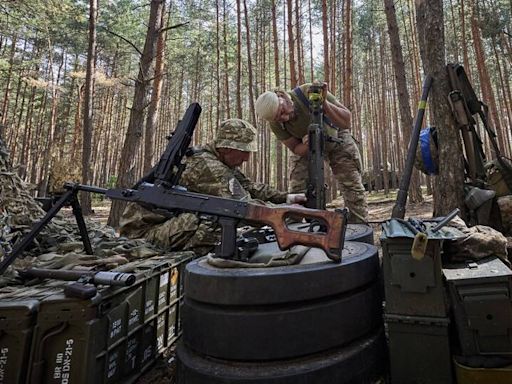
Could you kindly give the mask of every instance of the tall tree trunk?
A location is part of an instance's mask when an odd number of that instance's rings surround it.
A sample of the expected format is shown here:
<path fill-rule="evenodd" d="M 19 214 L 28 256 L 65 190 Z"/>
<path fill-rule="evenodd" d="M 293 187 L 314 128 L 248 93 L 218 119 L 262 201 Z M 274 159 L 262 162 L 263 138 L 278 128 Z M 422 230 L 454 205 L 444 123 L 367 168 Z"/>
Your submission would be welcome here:
<path fill-rule="evenodd" d="M 5 89 L 2 106 L 2 109 L 0 117 L 0 123 L 4 126 L 6 125 L 8 118 L 7 113 L 9 105 L 9 99 L 10 95 L 14 61 L 15 52 L 16 52 L 17 35 L 13 34 L 11 41 L 11 49 L 9 57 L 9 64 L 7 74 Z"/>
<path fill-rule="evenodd" d="M 277 22 L 276 1 L 272 0 L 272 35 L 274 58 L 274 75 L 277 88 L 281 86 L 279 66 L 279 51 L 277 26 Z M 277 187 L 282 190 L 284 187 L 283 178 L 284 180 L 283 163 L 283 145 L 280 140 L 274 140 L 275 144 L 276 158 L 276 169 Z"/>
<path fill-rule="evenodd" d="M 243 0 L 244 12 L 245 25 L 246 31 L 246 43 L 247 55 L 248 77 L 249 106 L 251 121 L 254 126 L 256 126 L 256 118 L 254 104 L 254 97 L 253 86 L 254 82 L 253 79 L 253 69 L 251 51 L 251 39 L 249 21 L 249 17 L 248 13 L 246 0 Z"/>
<path fill-rule="evenodd" d="M 344 79 L 343 86 L 343 104 L 350 110 L 352 110 L 352 96 L 353 92 L 352 77 L 352 61 L 353 57 L 352 46 L 352 0 L 346 0 L 345 13 L 345 32 L 344 36 L 345 40 L 345 61 L 343 75 Z"/>
<path fill-rule="evenodd" d="M 241 44 L 242 40 L 241 31 L 241 17 L 240 0 L 236 0 L 237 12 L 237 63 L 236 86 L 236 97 L 237 113 L 237 117 L 241 119 L 243 115 L 242 113 L 241 90 L 241 66 L 242 60 L 241 51 L 242 49 Z"/>
<path fill-rule="evenodd" d="M 61 73 L 63 65 L 62 59 L 57 71 L 57 76 L 54 75 L 54 49 L 53 44 L 50 38 L 47 38 L 48 48 L 48 61 L 47 76 L 50 85 L 48 91 L 50 94 L 50 107 L 49 122 L 46 124 L 42 123 L 47 127 L 45 145 L 43 151 L 43 160 L 39 172 L 39 196 L 46 196 L 48 188 L 50 169 L 52 165 L 54 152 L 54 140 L 56 128 L 57 114 L 57 109 L 59 102 L 59 85 Z M 43 122 L 45 117 L 41 118 Z"/>
<path fill-rule="evenodd" d="M 91 180 L 91 157 L 94 109 L 93 110 L 94 96 L 95 70 L 96 56 L 96 26 L 98 15 L 98 4 L 97 0 L 89 0 L 89 35 L 87 61 L 87 67 L 84 94 L 83 130 L 82 157 L 82 183 L 89 184 Z M 90 193 L 82 193 L 81 198 L 83 214 L 88 215 L 92 213 L 91 200 Z"/>
<path fill-rule="evenodd" d="M 135 163 L 136 159 L 133 155 L 138 151 L 143 130 L 144 114 L 144 110 L 148 104 L 148 93 L 151 75 L 150 69 L 155 57 L 158 38 L 161 27 L 162 13 L 164 5 L 164 0 L 151 0 L 150 13 L 146 38 L 144 47 L 139 66 L 139 71 L 135 87 L 132 108 L 130 112 L 130 117 L 125 139 L 120 158 L 119 164 L 117 186 L 120 187 L 126 187 L 131 186 L 135 181 L 136 175 Z M 117 227 L 122 213 L 126 204 L 120 201 L 113 201 L 108 221 L 109 226 Z"/>
<path fill-rule="evenodd" d="M 322 0 L 321 4 L 322 12 L 322 26 L 323 46 L 324 44 L 323 51 L 323 57 L 324 79 L 329 82 L 330 77 L 329 44 L 329 34 L 328 15 L 327 2 L 326 0 Z M 314 79 L 310 79 L 313 81 Z"/>
<path fill-rule="evenodd" d="M 477 68 L 480 80 L 481 88 L 484 102 L 489 105 L 489 123 L 495 127 L 498 138 L 499 147 L 502 151 L 506 146 L 498 112 L 496 107 L 496 103 L 493 91 L 492 92 L 490 77 L 487 69 L 486 60 L 486 54 L 484 51 L 480 30 L 478 23 L 478 7 L 476 1 L 473 0 L 471 14 L 471 29 L 475 51 L 476 57 Z"/>
<path fill-rule="evenodd" d="M 458 130 L 446 99 L 449 92 L 449 82 L 445 67 L 444 19 L 443 14 L 443 0 L 415 0 L 420 52 L 423 63 L 424 73 L 433 76 L 432 90 L 429 97 L 434 123 L 438 130 L 439 152 L 439 174 L 437 178 L 434 193 L 434 215 L 445 215 L 455 208 L 460 208 L 461 212 L 465 212 L 464 205 L 464 174 L 462 148 Z"/>
<path fill-rule="evenodd" d="M 461 40 L 463 56 L 463 61 L 464 67 L 469 79 L 471 80 L 471 74 L 469 62 L 467 45 L 466 36 L 466 28 L 465 17 L 464 4 L 464 0 L 460 0 L 460 15 L 461 33 L 462 35 Z"/>
<path fill-rule="evenodd" d="M 146 173 L 150 170 L 153 165 L 153 161 L 155 149 L 155 135 L 157 122 L 159 115 L 159 110 L 162 91 L 162 87 L 164 66 L 165 42 L 166 32 L 162 32 L 158 34 L 157 42 L 156 57 L 153 85 L 153 89 L 151 94 L 151 98 L 146 120 L 144 150 L 143 172 Z M 161 19 L 160 24 L 162 27 L 165 23 L 165 1 L 163 7 L 161 14 Z"/>
<path fill-rule="evenodd" d="M 305 79 L 304 60 L 304 40 L 302 37 L 302 22 L 301 5 L 301 0 L 295 0 L 295 24 L 296 36 L 297 62 L 297 80 L 298 84 L 303 84 L 307 81 Z"/>
<path fill-rule="evenodd" d="M 379 168 L 383 171 L 379 172 L 382 176 L 383 186 L 385 196 L 389 195 L 388 151 L 388 140 L 387 138 L 389 129 L 388 129 L 386 109 L 381 101 L 379 105 L 378 113 L 379 119 L 377 128 L 379 132 L 379 141 L 381 145 L 382 161 Z M 386 91 L 387 87 L 385 61 L 385 49 L 384 30 L 380 34 L 381 43 L 379 48 L 380 64 L 380 76 L 381 100 L 386 100 Z"/>
<path fill-rule="evenodd" d="M 293 6 L 292 0 L 286 0 L 287 16 L 287 20 L 288 24 L 287 28 L 288 34 L 288 49 L 290 73 L 290 87 L 293 88 L 296 86 L 298 81 L 296 68 L 295 49 L 295 40 L 293 24 Z"/>
<path fill-rule="evenodd" d="M 311 4 L 311 0 L 308 0 L 308 17 L 309 35 L 310 51 L 309 49 L 310 63 L 310 69 L 309 67 L 310 73 L 310 81 L 313 81 L 314 73 L 314 69 L 313 56 L 314 58 L 313 49 L 313 42 L 312 23 L 313 25 L 312 19 Z"/>
<path fill-rule="evenodd" d="M 226 4 L 226 0 L 223 0 L 223 41 L 224 63 L 224 87 L 225 107 L 224 118 L 231 118 L 230 98 L 229 79 L 228 58 L 227 54 L 228 48 L 227 35 Z"/>
<path fill-rule="evenodd" d="M 411 137 L 411 132 L 413 125 L 413 119 L 411 113 L 410 100 L 405 73 L 406 73 L 396 16 L 396 13 L 393 0 L 384 0 L 385 10 L 391 47 L 391 52 L 396 86 L 398 95 L 399 109 L 404 142 L 409 144 Z M 413 170 L 410 187 L 410 191 L 409 195 L 410 201 L 415 203 L 423 201 L 419 181 L 419 176 L 417 171 Z"/>

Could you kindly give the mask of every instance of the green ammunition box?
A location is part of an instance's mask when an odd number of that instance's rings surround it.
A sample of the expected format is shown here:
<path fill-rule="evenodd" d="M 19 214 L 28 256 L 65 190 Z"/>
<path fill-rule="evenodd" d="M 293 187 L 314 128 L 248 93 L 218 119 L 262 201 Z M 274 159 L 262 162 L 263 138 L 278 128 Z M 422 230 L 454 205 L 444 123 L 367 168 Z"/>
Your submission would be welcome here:
<path fill-rule="evenodd" d="M 132 333 L 127 337 L 126 342 L 124 354 L 124 359 L 122 367 L 122 377 L 130 376 L 134 374 L 138 368 L 142 366 L 139 356 L 142 352 L 143 329 L 140 329 Z"/>
<path fill-rule="evenodd" d="M 172 344 L 176 339 L 176 316 L 178 304 L 179 264 L 188 260 L 194 255 L 189 252 L 175 254 L 138 261 L 121 266 L 118 271 L 135 273 L 137 277 L 135 284 L 129 287 L 116 288 L 110 287 L 98 287 L 98 295 L 88 300 L 81 300 L 65 297 L 61 290 L 39 299 L 39 309 L 31 349 L 29 373 L 29 380 L 33 383 L 131 383 L 153 363 L 157 356 Z"/>
<path fill-rule="evenodd" d="M 26 378 L 26 363 L 30 354 L 30 346 L 32 338 L 32 329 L 34 325 L 38 304 L 37 300 L 21 301 L 8 301 L 4 299 L 0 302 L 0 384 L 24 383 Z"/>
<path fill-rule="evenodd" d="M 68 282 L 55 280 L 33 281 L 31 286 L 3 287 L 0 291 L 0 383 L 127 383 L 134 382 L 141 373 L 149 367 L 162 352 L 177 340 L 177 315 L 180 296 L 180 273 L 185 263 L 195 256 L 190 252 L 179 252 L 137 261 L 119 267 L 117 271 L 137 274 L 136 283 L 129 287 L 116 288 L 100 286 L 96 296 L 86 301 L 63 296 L 63 289 Z"/>
<path fill-rule="evenodd" d="M 466 366 L 454 359 L 455 370 L 456 374 L 457 384 L 508 384 L 512 383 L 512 365 L 499 368 L 475 368 Z"/>
<path fill-rule="evenodd" d="M 449 318 L 418 317 L 393 315 L 387 314 L 385 318 L 389 341 L 391 378 L 393 384 L 453 384 L 451 361 L 450 344 L 448 334 Z"/>
<path fill-rule="evenodd" d="M 429 237 L 425 254 L 419 261 L 411 256 L 411 250 L 414 240 L 414 235 L 407 227 L 402 225 L 398 221 L 392 220 L 384 223 L 381 239 L 381 243 L 383 247 L 383 266 L 385 286 L 385 311 L 389 313 L 413 316 L 440 317 L 446 317 L 448 313 L 447 298 L 443 284 L 442 267 L 442 251 L 443 239 Z"/>
<path fill-rule="evenodd" d="M 477 261 L 447 266 L 442 270 L 446 278 L 451 300 L 462 356 L 481 355 L 512 355 L 512 272 L 500 259 L 493 257 Z"/>
<path fill-rule="evenodd" d="M 140 352 L 137 356 L 138 362 L 138 366 L 145 367 L 153 361 L 157 354 L 156 349 L 156 338 L 157 340 L 156 331 L 156 319 L 154 318 L 150 321 L 145 323 L 142 330 L 142 337 L 141 348 Z"/>
<path fill-rule="evenodd" d="M 167 324 L 166 328 L 167 338 L 166 345 L 168 347 L 174 343 L 178 336 L 178 326 L 177 321 L 179 310 L 179 302 L 176 301 L 173 305 L 171 305 L 167 311 Z"/>
<path fill-rule="evenodd" d="M 5 287 L 0 290 L 0 383 L 5 384 L 25 383 L 29 364 L 30 349 L 32 344 L 33 328 L 36 323 L 37 313 L 40 299 L 58 292 L 62 291 L 63 282 L 53 281 L 44 286 L 24 287 L 25 286 L 11 287 Z"/>

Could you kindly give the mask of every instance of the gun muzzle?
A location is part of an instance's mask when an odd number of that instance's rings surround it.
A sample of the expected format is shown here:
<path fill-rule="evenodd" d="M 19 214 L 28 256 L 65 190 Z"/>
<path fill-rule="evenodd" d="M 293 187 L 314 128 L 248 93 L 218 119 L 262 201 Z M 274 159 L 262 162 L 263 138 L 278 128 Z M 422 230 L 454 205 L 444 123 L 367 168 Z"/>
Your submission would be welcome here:
<path fill-rule="evenodd" d="M 111 272 L 100 272 L 95 273 L 93 277 L 93 281 L 95 285 L 97 284 L 113 286 L 129 286 L 133 285 L 136 280 L 136 276 L 134 274 Z"/>

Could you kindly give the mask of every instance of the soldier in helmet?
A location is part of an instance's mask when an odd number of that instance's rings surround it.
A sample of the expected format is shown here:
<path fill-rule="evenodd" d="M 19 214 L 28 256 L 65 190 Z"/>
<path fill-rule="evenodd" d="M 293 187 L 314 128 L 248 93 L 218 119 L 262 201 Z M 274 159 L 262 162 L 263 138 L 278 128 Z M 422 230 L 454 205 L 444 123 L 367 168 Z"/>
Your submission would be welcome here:
<path fill-rule="evenodd" d="M 300 86 L 288 92 L 282 90 L 268 91 L 259 96 L 255 105 L 257 115 L 270 123 L 270 128 L 278 139 L 294 153 L 291 158 L 290 193 L 305 192 L 308 172 L 308 147 L 307 136 L 310 119 L 309 104 L 307 96 L 311 83 Z M 361 174 L 361 160 L 359 151 L 350 131 L 351 123 L 351 112 L 335 98 L 336 97 L 327 91 L 327 84 L 323 83 L 323 98 L 324 126 L 326 133 L 330 136 L 341 139 L 342 142 L 327 141 L 325 147 L 325 155 L 341 190 L 345 203 L 351 213 L 349 222 L 365 222 L 368 218 L 368 209 Z"/>
<path fill-rule="evenodd" d="M 181 177 L 180 184 L 193 192 L 246 201 L 256 200 L 260 203 L 267 201 L 273 203 L 299 203 L 305 201 L 305 196 L 301 194 L 289 194 L 275 189 L 267 185 L 253 182 L 242 173 L 238 167 L 248 160 L 251 152 L 256 152 L 256 129 L 246 121 L 239 119 L 228 119 L 221 123 L 216 135 L 214 142 L 193 150 L 186 160 L 186 167 Z M 220 231 L 218 226 L 209 220 L 201 218 L 191 213 L 183 213 L 170 219 L 145 209 L 134 203 L 130 203 L 121 217 L 120 226 L 120 234 L 133 238 L 144 238 L 161 246 L 174 250 L 192 250 L 201 255 L 211 251 L 220 238 Z"/>

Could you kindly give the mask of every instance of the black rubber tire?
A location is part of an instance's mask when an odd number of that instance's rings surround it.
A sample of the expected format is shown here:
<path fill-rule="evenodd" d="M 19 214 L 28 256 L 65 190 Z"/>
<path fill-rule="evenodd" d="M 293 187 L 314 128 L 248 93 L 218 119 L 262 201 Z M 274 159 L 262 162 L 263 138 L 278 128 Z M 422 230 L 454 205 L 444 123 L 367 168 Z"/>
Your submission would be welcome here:
<path fill-rule="evenodd" d="M 387 362 L 387 350 L 383 332 L 380 330 L 341 348 L 297 359 L 268 362 L 234 362 L 204 357 L 193 352 L 180 342 L 177 349 L 178 371 L 178 384 L 332 384 L 370 384 L 383 375 Z"/>
<path fill-rule="evenodd" d="M 346 241 L 341 263 L 327 261 L 289 266 L 268 268 L 217 268 L 208 264 L 205 258 L 201 258 L 188 263 L 185 273 L 185 298 L 209 304 L 230 305 L 266 305 L 297 302 L 323 298 L 348 292 L 369 284 L 378 278 L 380 266 L 377 247 L 369 244 Z"/>
<path fill-rule="evenodd" d="M 369 226 L 364 224 L 348 224 L 347 227 L 345 237 L 345 241 L 350 241 L 361 242 L 369 244 L 374 245 L 374 233 L 373 228 Z"/>
<path fill-rule="evenodd" d="M 376 281 L 370 285 L 360 289 L 339 295 L 300 303 L 241 307 L 233 306 L 208 305 L 185 298 L 182 315 L 184 327 L 183 332 L 183 340 L 187 346 L 199 353 L 213 357 L 229 360 L 270 360 L 294 358 L 342 346 L 369 333 L 382 325 L 382 292 L 380 283 Z"/>

